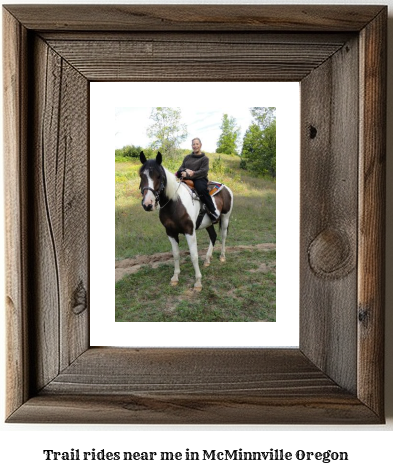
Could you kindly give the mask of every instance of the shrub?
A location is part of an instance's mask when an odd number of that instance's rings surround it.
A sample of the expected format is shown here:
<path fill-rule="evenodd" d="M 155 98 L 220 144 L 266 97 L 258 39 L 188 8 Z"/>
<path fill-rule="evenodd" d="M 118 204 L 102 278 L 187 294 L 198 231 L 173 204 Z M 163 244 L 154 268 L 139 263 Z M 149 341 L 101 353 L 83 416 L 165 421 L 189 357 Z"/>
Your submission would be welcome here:
<path fill-rule="evenodd" d="M 127 145 L 123 147 L 123 148 L 115 150 L 115 160 L 118 161 L 131 161 L 131 159 L 137 158 L 139 159 L 140 152 L 144 149 L 141 146 Z"/>

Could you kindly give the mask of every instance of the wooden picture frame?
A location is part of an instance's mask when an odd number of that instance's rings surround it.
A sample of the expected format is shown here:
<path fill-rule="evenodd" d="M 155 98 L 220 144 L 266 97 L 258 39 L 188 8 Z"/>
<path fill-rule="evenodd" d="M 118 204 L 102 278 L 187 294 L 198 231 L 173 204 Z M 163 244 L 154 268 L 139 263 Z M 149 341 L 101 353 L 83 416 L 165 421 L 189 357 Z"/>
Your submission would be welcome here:
<path fill-rule="evenodd" d="M 5 130 L 7 314 L 7 421 L 17 423 L 195 423 L 202 424 L 329 423 L 363 424 L 383 423 L 384 288 L 386 41 L 387 6 L 323 6 L 113 5 L 11 5 L 3 7 L 4 41 L 4 116 Z M 299 81 L 301 85 L 301 221 L 300 252 L 300 349 L 166 349 L 89 347 L 89 81 L 207 81 Z"/>

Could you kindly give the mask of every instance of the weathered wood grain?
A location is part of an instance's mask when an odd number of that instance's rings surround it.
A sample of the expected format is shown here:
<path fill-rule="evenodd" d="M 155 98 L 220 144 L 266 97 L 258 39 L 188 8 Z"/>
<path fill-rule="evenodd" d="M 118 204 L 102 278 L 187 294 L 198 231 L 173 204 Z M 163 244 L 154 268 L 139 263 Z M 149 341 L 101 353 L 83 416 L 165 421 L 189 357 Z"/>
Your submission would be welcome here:
<path fill-rule="evenodd" d="M 301 312 L 300 348 L 318 367 L 352 393 L 356 394 L 356 313 L 357 279 L 356 265 L 357 253 L 357 195 L 358 165 L 358 49 L 356 41 L 349 41 L 342 49 L 301 82 L 302 107 L 301 132 L 302 151 L 301 156 L 301 227 L 300 271 L 301 277 L 300 292 Z"/>
<path fill-rule="evenodd" d="M 28 343 L 27 324 L 26 262 L 26 214 L 22 204 L 26 181 L 26 164 L 23 159 L 26 152 L 26 138 L 23 126 L 23 118 L 26 113 L 26 92 L 25 87 L 27 63 L 25 54 L 27 41 L 27 32 L 8 12 L 3 12 L 3 54 L 4 104 L 3 112 L 4 122 L 4 141 L 3 148 L 5 181 L 7 185 L 5 189 L 5 266 L 6 270 L 5 303 L 7 332 L 7 380 L 6 409 L 7 413 L 11 413 L 27 400 L 29 395 L 29 366 L 27 354 Z"/>
<path fill-rule="evenodd" d="M 162 394 L 181 393 L 182 395 L 195 393 L 207 395 L 211 395 L 218 392 L 232 396 L 239 392 L 246 394 L 261 394 L 277 397 L 284 388 L 290 396 L 295 394 L 310 395 L 316 387 L 320 392 L 327 390 L 342 392 L 340 388 L 322 372 L 317 369 L 300 351 L 288 349 L 275 350 L 237 349 L 137 349 L 91 348 L 66 369 L 40 393 L 45 394 L 55 393 L 64 394 L 76 393 L 85 395 L 94 393 L 123 395 L 129 393 Z M 113 367 L 117 368 L 115 373 Z"/>
<path fill-rule="evenodd" d="M 385 267 L 385 216 L 386 186 L 385 182 L 386 164 L 386 82 L 379 79 L 386 76 L 386 63 L 387 41 L 385 25 L 387 20 L 387 13 L 385 9 L 375 20 L 363 30 L 360 36 L 361 59 L 360 70 L 360 139 L 359 188 L 358 285 L 358 371 L 359 399 L 376 412 L 383 411 L 384 348 L 383 341 L 384 337 Z"/>
<path fill-rule="evenodd" d="M 329 392 L 324 396 L 283 398 L 271 397 L 247 397 L 240 393 L 232 397 L 218 393 L 213 396 L 179 395 L 155 397 L 143 396 L 136 397 L 131 395 L 123 396 L 114 395 L 92 396 L 68 395 L 49 395 L 33 397 L 8 421 L 16 423 L 79 423 L 102 424 L 237 424 L 281 424 L 286 423 L 302 425 L 307 424 L 371 424 L 380 423 L 380 419 L 353 396 L 347 395 L 337 396 Z"/>
<path fill-rule="evenodd" d="M 138 31 L 130 30 L 126 31 L 116 30 L 111 31 L 105 30 L 104 31 L 94 30 L 94 42 L 118 41 L 123 42 L 156 42 L 161 43 L 176 42 L 193 43 L 202 44 L 216 42 L 221 43 L 240 44 L 244 43 L 255 44 L 289 44 L 293 45 L 308 44 L 336 45 L 338 49 L 352 37 L 357 36 L 358 33 L 354 31 L 346 32 L 341 31 L 337 32 L 322 32 L 318 31 L 312 32 L 286 32 L 284 36 L 281 32 L 262 31 L 258 32 L 248 31 L 209 31 L 205 32 L 201 31 L 196 35 L 193 31 Z M 49 44 L 54 41 L 72 41 L 74 45 L 79 41 L 92 41 L 92 31 L 60 30 L 39 31 L 39 36 Z"/>
<path fill-rule="evenodd" d="M 233 41 L 227 37 L 225 41 L 220 35 L 210 34 L 210 42 L 195 43 L 195 36 L 190 42 L 182 34 L 182 40 L 176 40 L 176 34 L 172 34 L 169 41 L 131 39 L 112 41 L 108 37 L 106 41 L 79 40 L 75 41 L 53 39 L 48 42 L 61 56 L 89 80 L 139 80 L 154 81 L 183 80 L 194 81 L 196 76 L 202 76 L 204 80 L 227 81 L 240 80 L 246 76 L 251 81 L 301 80 L 339 49 L 343 43 L 323 43 L 318 41 L 314 44 L 311 39 L 290 43 L 276 42 L 267 35 L 260 35 L 260 41 L 249 42 L 243 35 L 243 41 Z"/>
<path fill-rule="evenodd" d="M 279 423 L 285 418 L 293 423 L 377 423 L 377 417 L 363 406 L 355 396 L 342 389 L 313 365 L 299 350 L 205 349 L 128 349 L 92 348 L 84 354 L 45 388 L 38 396 L 33 398 L 11 417 L 10 421 L 17 422 L 54 423 L 207 423 L 211 424 L 236 423 L 250 424 Z"/>
<path fill-rule="evenodd" d="M 21 21 L 26 27 L 37 31 L 54 30 L 95 31 L 99 30 L 112 31 L 130 30 L 155 31 L 299 31 L 358 31 L 365 27 L 369 21 L 379 13 L 381 7 L 372 5 L 368 6 L 332 5 L 227 5 L 223 8 L 219 5 L 173 5 L 102 5 L 94 9 L 86 5 L 51 5 L 51 9 L 44 5 L 6 5 L 5 7 Z"/>
<path fill-rule="evenodd" d="M 36 313 L 35 329 L 37 342 L 36 384 L 40 388 L 54 378 L 59 371 L 66 367 L 88 347 L 88 321 L 87 304 L 88 272 L 88 157 L 88 85 L 85 79 L 37 36 L 34 43 L 34 94 L 32 98 L 32 122 L 35 126 L 32 136 L 32 176 L 35 206 L 34 213 L 34 286 L 35 294 L 34 309 Z"/>

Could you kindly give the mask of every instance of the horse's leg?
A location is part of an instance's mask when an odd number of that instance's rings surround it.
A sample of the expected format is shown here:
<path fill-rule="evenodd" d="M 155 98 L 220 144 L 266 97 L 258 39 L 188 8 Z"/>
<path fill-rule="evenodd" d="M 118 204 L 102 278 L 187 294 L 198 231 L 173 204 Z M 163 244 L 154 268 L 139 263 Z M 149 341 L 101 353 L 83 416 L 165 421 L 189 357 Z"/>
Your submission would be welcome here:
<path fill-rule="evenodd" d="M 172 278 L 171 279 L 171 285 L 176 286 L 178 283 L 178 277 L 180 273 L 180 257 L 179 244 L 178 237 L 172 237 L 168 235 L 168 237 L 171 243 L 174 260 L 174 274 Z"/>
<path fill-rule="evenodd" d="M 202 290 L 202 285 L 201 280 L 202 276 L 199 267 L 199 263 L 197 247 L 197 242 L 195 229 L 193 234 L 185 234 L 188 244 L 190 252 L 191 260 L 193 264 L 195 272 L 195 278 L 196 280 L 194 285 L 194 289 L 198 291 Z"/>
<path fill-rule="evenodd" d="M 220 259 L 221 263 L 226 261 L 225 250 L 226 239 L 228 230 L 230 214 L 226 214 L 225 215 L 221 215 L 221 252 Z"/>
<path fill-rule="evenodd" d="M 209 266 L 217 236 L 216 232 L 213 225 L 212 225 L 206 228 L 209 235 L 210 240 L 210 244 L 207 252 L 204 264 L 204 266 Z"/>

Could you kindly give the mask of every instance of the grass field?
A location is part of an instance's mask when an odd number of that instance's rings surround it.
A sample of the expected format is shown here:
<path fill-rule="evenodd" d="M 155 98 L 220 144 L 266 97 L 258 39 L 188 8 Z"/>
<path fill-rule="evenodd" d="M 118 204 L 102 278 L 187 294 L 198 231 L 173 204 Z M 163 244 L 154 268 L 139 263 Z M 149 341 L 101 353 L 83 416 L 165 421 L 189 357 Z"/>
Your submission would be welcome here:
<path fill-rule="evenodd" d="M 218 259 L 220 243 L 216 244 L 215 257 L 210 267 L 206 268 L 201 264 L 203 289 L 201 293 L 193 293 L 194 273 L 189 257 L 182 262 L 179 285 L 175 288 L 168 285 L 173 272 L 173 262 L 152 267 L 148 265 L 116 283 L 116 321 L 275 321 L 275 252 L 271 250 L 253 250 L 253 246 L 263 243 L 275 243 L 276 212 L 275 207 L 275 181 L 250 176 L 248 172 L 239 168 L 239 157 L 207 153 L 210 159 L 209 179 L 223 182 L 231 188 L 234 194 L 234 207 L 230 223 L 227 247 L 250 246 L 248 250 L 233 251 L 227 254 L 227 263 L 221 264 Z M 138 171 L 141 163 L 136 160 L 131 162 L 116 162 L 115 178 L 116 182 L 115 200 L 116 224 L 116 260 L 128 259 L 141 255 L 149 255 L 172 250 L 156 212 L 148 213 L 142 209 Z M 199 251 L 207 248 L 209 243 L 207 231 L 202 230 L 197 233 Z M 172 172 L 178 169 L 180 162 L 165 162 L 165 156 L 163 165 Z M 185 238 L 180 236 L 180 250 L 188 250 Z M 152 299 L 157 301 L 151 305 Z"/>
<path fill-rule="evenodd" d="M 228 255 L 227 262 L 223 265 L 217 260 L 208 268 L 202 267 L 204 288 L 201 293 L 193 291 L 194 273 L 190 260 L 186 259 L 182 264 L 179 284 L 175 288 L 168 284 L 173 272 L 173 264 L 163 264 L 155 268 L 143 267 L 137 273 L 126 276 L 116 284 L 116 321 L 156 322 L 161 321 L 181 322 L 194 321 L 243 322 L 247 321 L 262 322 L 275 322 L 275 251 L 257 251 L 241 251 Z"/>

